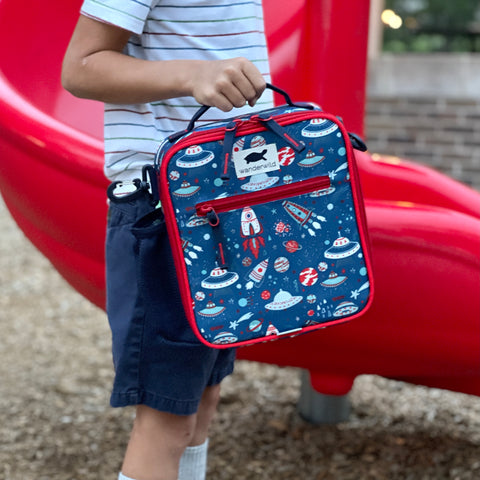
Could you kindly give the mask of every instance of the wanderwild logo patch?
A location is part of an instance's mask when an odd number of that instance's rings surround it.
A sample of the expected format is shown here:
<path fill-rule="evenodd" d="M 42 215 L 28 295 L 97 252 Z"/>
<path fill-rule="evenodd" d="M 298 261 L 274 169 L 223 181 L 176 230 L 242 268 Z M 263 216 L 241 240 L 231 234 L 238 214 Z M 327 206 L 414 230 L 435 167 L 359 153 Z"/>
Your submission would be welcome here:
<path fill-rule="evenodd" d="M 237 178 L 242 178 L 281 169 L 280 168 L 276 144 L 267 144 L 257 147 L 238 151 L 233 153 L 233 159 Z"/>

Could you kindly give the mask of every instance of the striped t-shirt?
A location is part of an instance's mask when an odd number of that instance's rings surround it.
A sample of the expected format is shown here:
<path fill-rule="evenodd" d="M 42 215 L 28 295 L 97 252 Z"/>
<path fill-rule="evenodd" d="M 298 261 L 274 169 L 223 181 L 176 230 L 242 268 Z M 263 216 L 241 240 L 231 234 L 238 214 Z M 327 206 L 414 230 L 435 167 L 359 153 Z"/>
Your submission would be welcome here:
<path fill-rule="evenodd" d="M 253 62 L 269 83 L 270 76 L 261 0 L 85 0 L 80 11 L 83 15 L 118 26 L 132 32 L 124 53 L 135 57 L 150 60 L 197 59 L 209 60 L 230 58 L 242 56 Z M 105 175 L 112 180 L 123 180 L 138 177 L 142 166 L 152 161 L 159 144 L 167 136 L 184 128 L 199 106 L 193 97 L 181 97 L 174 99 L 135 105 L 106 104 L 104 121 L 105 157 Z M 199 123 L 228 117 L 254 110 L 247 106 L 226 114 L 217 109 L 210 109 L 202 118 Z M 255 109 L 269 108 L 273 103 L 271 91 L 267 90 L 257 103 Z"/>

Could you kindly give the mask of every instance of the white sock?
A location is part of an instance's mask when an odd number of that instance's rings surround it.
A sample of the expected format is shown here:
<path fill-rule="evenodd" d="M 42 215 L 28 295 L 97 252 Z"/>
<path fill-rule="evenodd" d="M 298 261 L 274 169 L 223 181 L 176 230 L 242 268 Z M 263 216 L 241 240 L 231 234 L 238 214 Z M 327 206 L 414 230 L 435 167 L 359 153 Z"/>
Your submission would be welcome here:
<path fill-rule="evenodd" d="M 197 446 L 187 447 L 180 460 L 178 480 L 205 480 L 206 476 L 208 445 L 208 439 L 202 444 Z"/>
<path fill-rule="evenodd" d="M 126 476 L 121 473 L 119 473 L 118 480 L 135 480 L 131 478 Z"/>

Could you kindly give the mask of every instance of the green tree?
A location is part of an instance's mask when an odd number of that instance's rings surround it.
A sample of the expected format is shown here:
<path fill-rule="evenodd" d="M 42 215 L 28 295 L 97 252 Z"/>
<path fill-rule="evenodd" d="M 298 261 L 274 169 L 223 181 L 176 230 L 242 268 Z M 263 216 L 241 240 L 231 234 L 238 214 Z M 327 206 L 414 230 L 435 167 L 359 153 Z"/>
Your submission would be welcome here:
<path fill-rule="evenodd" d="M 480 9 L 478 0 L 457 0 L 453 1 L 437 0 L 386 0 L 386 7 L 396 12 L 403 20 L 402 27 L 396 30 L 386 27 L 384 49 L 394 51 L 449 51 L 474 50 L 479 48 L 479 40 L 478 23 L 480 19 Z M 477 31 L 475 34 L 475 23 L 477 23 Z"/>

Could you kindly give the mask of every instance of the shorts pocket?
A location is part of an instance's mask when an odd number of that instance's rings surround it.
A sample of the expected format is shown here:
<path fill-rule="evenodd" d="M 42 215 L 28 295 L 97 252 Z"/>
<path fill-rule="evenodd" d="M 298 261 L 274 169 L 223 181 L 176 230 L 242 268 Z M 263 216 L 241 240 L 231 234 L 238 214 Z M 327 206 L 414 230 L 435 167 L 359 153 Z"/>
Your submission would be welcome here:
<path fill-rule="evenodd" d="M 189 325 L 184 313 L 172 254 L 163 213 L 158 209 L 136 221 L 131 231 L 136 239 L 135 253 L 136 257 L 136 271 L 139 294 L 145 314 L 145 335 L 158 335 L 164 339 L 192 343 L 199 343 Z"/>

